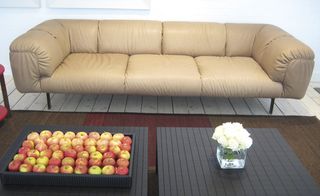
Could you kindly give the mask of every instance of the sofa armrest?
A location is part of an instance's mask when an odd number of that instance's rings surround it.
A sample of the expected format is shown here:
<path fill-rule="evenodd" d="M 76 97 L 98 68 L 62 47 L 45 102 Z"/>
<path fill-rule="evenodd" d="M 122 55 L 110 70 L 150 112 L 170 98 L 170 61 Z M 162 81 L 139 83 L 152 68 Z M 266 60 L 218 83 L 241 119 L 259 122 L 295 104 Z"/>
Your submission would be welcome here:
<path fill-rule="evenodd" d="M 270 25 L 265 25 L 259 32 L 256 37 L 253 47 L 253 58 L 258 62 L 273 81 L 283 83 L 283 90 L 282 97 L 295 98 L 302 98 L 305 94 L 307 88 L 311 78 L 314 65 L 314 53 L 309 47 L 286 32 L 277 27 Z"/>
<path fill-rule="evenodd" d="M 69 40 L 68 35 L 63 26 L 56 21 L 52 20 L 53 21 L 47 21 L 35 27 L 29 31 L 15 39 L 10 46 L 10 61 L 15 82 L 17 89 L 21 92 L 37 92 L 41 91 L 40 80 L 43 77 L 50 77 L 56 69 L 70 52 Z"/>

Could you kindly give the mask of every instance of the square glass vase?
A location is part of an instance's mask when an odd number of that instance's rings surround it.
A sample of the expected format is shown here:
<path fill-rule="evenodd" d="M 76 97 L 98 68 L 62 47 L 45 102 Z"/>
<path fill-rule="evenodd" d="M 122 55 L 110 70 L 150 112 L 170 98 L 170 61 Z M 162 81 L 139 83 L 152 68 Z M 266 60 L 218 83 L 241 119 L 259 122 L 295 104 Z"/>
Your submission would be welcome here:
<path fill-rule="evenodd" d="M 233 151 L 233 150 L 228 148 L 224 148 L 222 145 L 218 144 L 216 154 L 217 159 L 222 170 L 223 169 L 240 169 L 244 168 L 245 164 L 247 149 L 237 151 Z"/>

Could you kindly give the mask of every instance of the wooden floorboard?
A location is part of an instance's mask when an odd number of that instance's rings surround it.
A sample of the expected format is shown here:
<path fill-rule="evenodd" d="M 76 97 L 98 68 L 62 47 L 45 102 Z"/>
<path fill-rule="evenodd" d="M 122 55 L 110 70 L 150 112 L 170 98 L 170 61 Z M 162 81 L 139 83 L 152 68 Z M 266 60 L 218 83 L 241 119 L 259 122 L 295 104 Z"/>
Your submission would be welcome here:
<path fill-rule="evenodd" d="M 201 97 L 201 99 L 203 106 L 205 114 L 221 114 L 220 109 L 219 111 L 219 106 L 217 105 L 216 98 L 214 97 Z"/>
<path fill-rule="evenodd" d="M 187 102 L 186 97 L 172 97 L 173 105 L 173 112 L 176 114 L 187 114 L 188 112 L 188 106 Z"/>
<path fill-rule="evenodd" d="M 74 112 L 78 106 L 81 100 L 82 96 L 78 94 L 68 94 L 68 95 L 61 108 L 60 111 L 65 112 Z"/>
<path fill-rule="evenodd" d="M 30 110 L 34 110 L 39 111 L 45 110 L 45 107 L 47 107 L 46 93 L 41 93 L 39 97 L 38 95 L 38 97 L 32 104 L 28 109 Z M 50 96 L 53 97 L 53 95 Z"/>
<path fill-rule="evenodd" d="M 81 100 L 77 108 L 76 107 L 76 112 L 91 112 L 94 106 L 97 96 L 98 95 L 92 94 L 88 95 L 84 95 Z"/>
<path fill-rule="evenodd" d="M 29 94 L 24 94 L 23 96 L 18 103 L 14 105 L 13 110 L 26 110 L 30 107 L 40 94 L 41 93 L 27 93 Z"/>
<path fill-rule="evenodd" d="M 167 114 L 172 114 L 173 112 L 172 97 L 166 96 L 159 96 L 158 99 L 158 113 Z"/>
<path fill-rule="evenodd" d="M 269 98 L 260 98 L 258 99 L 259 101 L 267 112 L 269 112 L 271 99 Z M 277 116 L 282 116 L 284 115 L 281 110 L 280 110 L 276 104 L 274 104 L 273 113 L 271 114 L 267 113 L 270 115 Z"/>
<path fill-rule="evenodd" d="M 216 102 L 219 108 L 220 114 L 229 114 L 231 115 L 236 114 L 236 113 L 229 100 L 230 99 L 224 98 L 219 97 L 219 98 L 216 99 Z"/>
<path fill-rule="evenodd" d="M 97 98 L 95 103 L 92 109 L 92 112 L 107 112 L 110 106 L 111 101 L 112 99 L 112 95 L 99 95 Z"/>
<path fill-rule="evenodd" d="M 113 95 L 111 103 L 109 110 L 109 112 L 124 112 L 125 110 L 127 98 L 127 95 Z"/>
<path fill-rule="evenodd" d="M 125 111 L 126 112 L 139 113 L 141 112 L 142 100 L 142 96 L 130 95 L 128 95 L 127 100 Z"/>
<path fill-rule="evenodd" d="M 201 101 L 200 97 L 187 97 L 188 113 L 191 114 L 203 114 L 205 113 L 203 107 L 203 105 Z"/>
<path fill-rule="evenodd" d="M 142 102 L 142 106 L 141 111 L 143 113 L 157 113 L 158 109 L 157 98 L 157 96 L 143 96 Z"/>
<path fill-rule="evenodd" d="M 269 115 L 268 113 L 263 106 L 259 100 L 255 98 L 246 98 L 244 99 L 250 110 L 253 115 Z"/>
<path fill-rule="evenodd" d="M 245 99 L 239 98 L 231 98 L 229 99 L 236 113 L 236 114 L 243 115 L 250 115 L 252 114 L 248 106 L 244 100 Z"/>
<path fill-rule="evenodd" d="M 48 110 L 47 105 L 46 97 L 45 93 L 30 93 L 24 94 L 19 92 L 15 87 L 13 77 L 5 77 L 11 109 L 15 110 L 57 111 L 68 112 L 116 112 L 139 113 L 179 114 L 197 114 L 220 115 L 269 115 L 270 98 L 232 98 L 208 97 L 183 97 L 176 96 L 172 97 L 168 96 L 147 96 L 125 95 L 92 95 L 51 93 L 51 99 L 52 109 Z M 309 86 L 307 90 L 306 95 L 303 99 L 299 100 L 293 99 L 283 99 L 277 98 L 274 105 L 273 116 L 316 116 L 320 119 L 320 95 L 313 87 Z M 0 103 L 3 104 L 2 96 L 0 96 Z"/>

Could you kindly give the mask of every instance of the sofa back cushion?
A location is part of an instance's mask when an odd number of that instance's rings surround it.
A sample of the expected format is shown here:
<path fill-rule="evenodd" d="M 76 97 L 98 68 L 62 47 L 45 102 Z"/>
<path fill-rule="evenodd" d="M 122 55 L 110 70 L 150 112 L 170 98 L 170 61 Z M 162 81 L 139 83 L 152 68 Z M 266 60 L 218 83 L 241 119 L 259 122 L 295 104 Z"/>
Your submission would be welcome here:
<path fill-rule="evenodd" d="M 99 21 L 97 20 L 60 20 L 63 25 L 67 30 L 69 34 L 70 44 L 70 51 L 73 53 L 97 53 L 98 51 L 97 39 L 98 31 L 98 25 Z"/>
<path fill-rule="evenodd" d="M 226 45 L 226 56 L 238 56 L 251 57 L 252 55 L 252 50 L 255 39 L 256 34 L 261 30 L 264 25 L 260 24 L 226 24 L 226 38 L 227 36 Z"/>
<path fill-rule="evenodd" d="M 225 56 L 226 30 L 224 24 L 215 23 L 185 22 L 163 22 L 163 54 L 184 55 L 189 55 L 194 57 L 199 56 L 212 55 L 221 56 Z"/>
<path fill-rule="evenodd" d="M 100 53 L 120 53 L 132 55 L 135 54 L 161 54 L 162 27 L 161 22 L 155 21 L 132 21 L 110 20 L 103 20 L 99 22 L 98 43 L 98 49 Z"/>

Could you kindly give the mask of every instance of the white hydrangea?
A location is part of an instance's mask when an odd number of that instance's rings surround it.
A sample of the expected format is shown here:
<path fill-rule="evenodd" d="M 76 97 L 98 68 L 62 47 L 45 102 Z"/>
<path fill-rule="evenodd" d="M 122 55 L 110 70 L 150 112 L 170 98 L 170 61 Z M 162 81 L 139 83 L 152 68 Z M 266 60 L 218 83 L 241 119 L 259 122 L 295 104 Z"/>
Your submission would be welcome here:
<path fill-rule="evenodd" d="M 225 148 L 229 148 L 233 150 L 233 151 L 237 151 L 243 149 L 249 149 L 252 144 L 252 138 L 250 137 L 250 133 L 245 129 L 243 128 L 242 124 L 237 122 L 233 123 L 231 122 L 227 122 L 215 128 L 215 130 L 213 134 L 212 139 L 216 140 L 220 144 Z"/>

